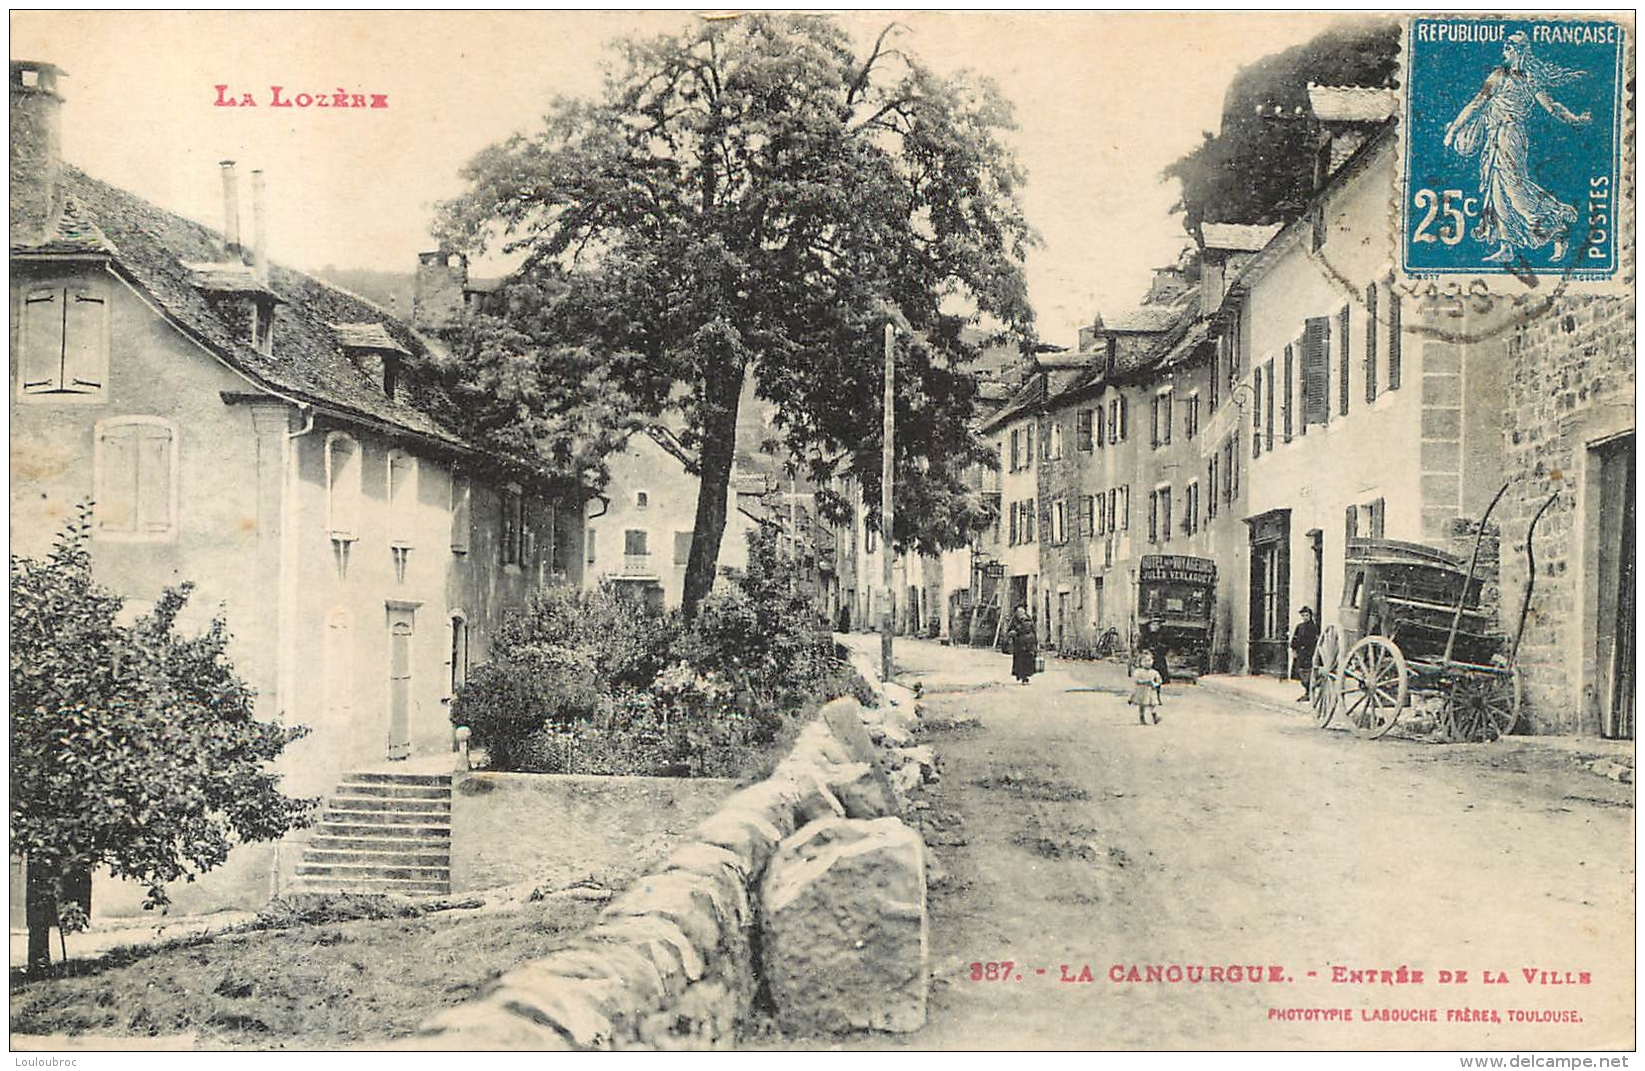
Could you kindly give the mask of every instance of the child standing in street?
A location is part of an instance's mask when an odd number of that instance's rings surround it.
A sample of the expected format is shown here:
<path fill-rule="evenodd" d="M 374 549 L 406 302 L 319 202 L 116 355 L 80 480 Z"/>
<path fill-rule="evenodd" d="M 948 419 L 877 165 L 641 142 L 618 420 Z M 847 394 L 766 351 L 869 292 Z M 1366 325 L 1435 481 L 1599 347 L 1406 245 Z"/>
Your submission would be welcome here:
<path fill-rule="evenodd" d="M 1153 668 L 1151 655 L 1146 651 L 1139 651 L 1133 658 L 1131 677 L 1133 688 L 1127 702 L 1138 707 L 1140 724 L 1148 725 L 1150 717 L 1155 725 L 1160 722 L 1159 710 L 1161 703 L 1161 677 L 1157 670 Z"/>

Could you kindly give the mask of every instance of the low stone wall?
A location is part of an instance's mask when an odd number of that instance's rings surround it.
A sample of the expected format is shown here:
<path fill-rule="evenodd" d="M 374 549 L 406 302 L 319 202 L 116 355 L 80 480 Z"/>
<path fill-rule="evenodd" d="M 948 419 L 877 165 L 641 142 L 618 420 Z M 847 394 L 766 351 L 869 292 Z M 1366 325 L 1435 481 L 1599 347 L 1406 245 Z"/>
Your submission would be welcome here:
<path fill-rule="evenodd" d="M 606 907 L 598 924 L 550 955 L 506 972 L 479 998 L 433 1017 L 400 1047 L 456 1050 L 729 1049 L 770 973 L 761 962 L 762 948 L 772 947 L 836 967 L 852 954 L 875 959 L 874 970 L 833 970 L 846 986 L 865 978 L 884 988 L 884 994 L 822 992 L 805 986 L 771 993 L 779 1022 L 801 1029 L 914 1029 L 923 1022 L 928 978 L 923 842 L 897 820 L 907 805 L 902 792 L 932 770 L 929 749 L 906 747 L 918 719 L 913 696 L 902 689 L 879 707 L 866 710 L 850 698 L 827 704 L 768 779 L 733 793 L 651 872 Z M 826 900 L 826 886 L 812 880 L 828 874 L 860 891 L 864 867 L 896 871 L 883 902 L 854 895 L 855 905 L 819 905 L 871 912 L 867 932 L 889 938 L 820 952 L 816 941 L 842 942 L 851 926 L 782 910 Z M 788 995 L 831 1005 L 828 1014 L 785 1014 Z M 783 900 L 774 912 L 762 900 L 769 895 Z"/>
<path fill-rule="evenodd" d="M 735 786 L 730 780 L 645 777 L 621 777 L 477 772 L 457 775 L 453 783 L 451 822 L 451 873 L 453 893 L 472 892 L 531 880 L 552 888 L 615 872 L 627 879 L 655 865 L 721 804 Z"/>

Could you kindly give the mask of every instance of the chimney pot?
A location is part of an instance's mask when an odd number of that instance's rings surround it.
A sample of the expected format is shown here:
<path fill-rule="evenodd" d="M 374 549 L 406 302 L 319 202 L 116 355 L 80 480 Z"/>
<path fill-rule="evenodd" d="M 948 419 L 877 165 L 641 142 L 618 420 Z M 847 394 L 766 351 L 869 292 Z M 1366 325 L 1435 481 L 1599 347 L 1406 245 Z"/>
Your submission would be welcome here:
<path fill-rule="evenodd" d="M 43 242 L 53 232 L 62 208 L 61 169 L 61 98 L 57 91 L 57 80 L 65 75 L 51 63 L 19 60 L 10 62 L 10 159 L 9 168 L 10 240 L 13 245 L 34 245 Z"/>
<path fill-rule="evenodd" d="M 254 269 L 258 278 L 266 284 L 269 278 L 267 246 L 266 189 L 264 173 L 261 169 L 252 170 L 252 196 Z"/>
<path fill-rule="evenodd" d="M 221 160 L 225 224 L 224 237 L 227 255 L 232 259 L 240 259 L 241 252 L 237 179 L 234 160 Z"/>

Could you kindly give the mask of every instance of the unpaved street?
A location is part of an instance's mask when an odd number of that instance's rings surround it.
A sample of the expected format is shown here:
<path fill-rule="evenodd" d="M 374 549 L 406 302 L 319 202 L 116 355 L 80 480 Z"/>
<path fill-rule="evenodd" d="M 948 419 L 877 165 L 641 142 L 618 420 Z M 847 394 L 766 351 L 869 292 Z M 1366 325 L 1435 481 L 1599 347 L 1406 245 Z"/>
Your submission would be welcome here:
<path fill-rule="evenodd" d="M 1346 732 L 1318 731 L 1300 703 L 1294 716 L 1183 686 L 1168 687 L 1162 725 L 1142 727 L 1123 699 L 1119 666 L 1057 663 L 1026 688 L 1008 680 L 1005 656 L 898 639 L 899 680 L 922 683 L 942 773 L 920 816 L 937 865 L 930 898 L 934 990 L 929 1026 L 897 1043 L 929 1048 L 1575 1048 L 1633 1046 L 1632 789 L 1577 770 L 1559 756 L 1535 751 L 1361 740 Z M 1333 967 L 1421 971 L 1421 984 L 1332 982 Z M 1202 981 L 1112 981 L 1118 970 L 1205 966 Z M 1014 963 L 998 980 L 971 981 L 972 963 Z M 1438 1023 L 1366 1021 L 1367 1015 L 1436 1015 Z M 1248 964 L 1284 981 L 1231 981 Z M 1581 1021 L 1511 1023 L 1510 1012 Z M 1441 971 L 1467 971 L 1467 983 L 1441 983 Z M 1063 966 L 1076 979 L 1088 965 L 1092 982 L 1062 983 Z M 1346 1015 L 1344 1021 L 1273 1016 Z M 1456 1021 L 1471 1009 L 1485 1021 Z"/>

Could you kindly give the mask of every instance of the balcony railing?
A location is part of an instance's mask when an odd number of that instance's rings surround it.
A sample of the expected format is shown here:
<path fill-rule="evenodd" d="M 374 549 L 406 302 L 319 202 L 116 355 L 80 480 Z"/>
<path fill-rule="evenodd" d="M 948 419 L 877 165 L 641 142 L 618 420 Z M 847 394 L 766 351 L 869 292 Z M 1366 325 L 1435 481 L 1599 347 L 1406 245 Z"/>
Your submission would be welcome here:
<path fill-rule="evenodd" d="M 656 567 L 652 555 L 648 553 L 625 553 L 623 556 L 620 575 L 653 575 Z"/>

